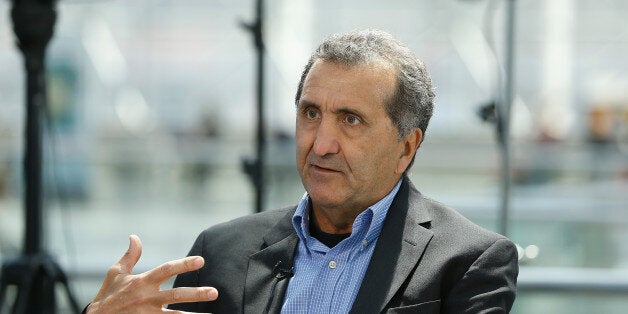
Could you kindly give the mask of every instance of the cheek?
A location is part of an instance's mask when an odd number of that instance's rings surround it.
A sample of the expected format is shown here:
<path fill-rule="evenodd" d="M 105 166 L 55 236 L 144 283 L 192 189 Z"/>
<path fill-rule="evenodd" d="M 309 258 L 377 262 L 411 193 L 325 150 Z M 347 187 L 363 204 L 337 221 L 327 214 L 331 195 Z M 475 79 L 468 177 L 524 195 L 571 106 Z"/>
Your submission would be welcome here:
<path fill-rule="evenodd" d="M 295 143 L 296 145 L 296 156 L 298 164 L 303 164 L 312 146 L 313 141 L 308 136 L 306 132 L 301 131 L 297 130 Z"/>
<path fill-rule="evenodd" d="M 369 157 L 371 164 L 371 169 L 373 173 L 377 173 L 381 175 L 389 174 L 394 172 L 397 166 L 397 162 L 399 158 L 400 154 L 400 149 L 399 145 L 391 144 L 389 145 L 381 145 L 378 149 L 374 151 L 372 150 Z"/>

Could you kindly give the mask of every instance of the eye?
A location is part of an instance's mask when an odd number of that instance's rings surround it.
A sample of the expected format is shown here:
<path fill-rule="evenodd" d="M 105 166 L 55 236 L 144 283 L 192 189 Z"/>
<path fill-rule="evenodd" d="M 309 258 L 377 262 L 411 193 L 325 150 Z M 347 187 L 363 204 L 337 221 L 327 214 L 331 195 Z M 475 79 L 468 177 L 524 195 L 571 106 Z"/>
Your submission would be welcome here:
<path fill-rule="evenodd" d="M 360 120 L 357 116 L 351 114 L 349 114 L 345 116 L 345 122 L 349 125 L 356 125 L 362 122 Z"/>
<path fill-rule="evenodd" d="M 305 116 L 309 119 L 315 119 L 319 118 L 319 112 L 316 110 L 312 108 L 308 108 L 304 110 Z"/>

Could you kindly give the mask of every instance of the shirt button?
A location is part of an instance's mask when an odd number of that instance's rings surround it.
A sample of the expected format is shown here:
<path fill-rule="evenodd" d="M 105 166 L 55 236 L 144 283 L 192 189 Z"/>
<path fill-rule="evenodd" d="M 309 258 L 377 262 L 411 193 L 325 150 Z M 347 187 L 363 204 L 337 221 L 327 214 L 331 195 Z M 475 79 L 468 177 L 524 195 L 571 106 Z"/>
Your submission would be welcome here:
<path fill-rule="evenodd" d="M 330 261 L 328 265 L 330 267 L 328 268 L 335 269 L 337 266 L 337 262 L 332 260 L 333 261 Z"/>
<path fill-rule="evenodd" d="M 368 241 L 367 240 L 363 240 L 362 244 L 364 248 L 365 247 L 368 245 Z"/>

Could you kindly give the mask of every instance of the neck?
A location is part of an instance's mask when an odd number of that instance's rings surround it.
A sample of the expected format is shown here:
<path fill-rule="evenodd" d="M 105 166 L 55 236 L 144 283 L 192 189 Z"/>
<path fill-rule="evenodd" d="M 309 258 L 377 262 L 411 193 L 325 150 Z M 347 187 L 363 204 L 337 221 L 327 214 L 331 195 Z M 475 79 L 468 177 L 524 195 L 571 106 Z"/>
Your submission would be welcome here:
<path fill-rule="evenodd" d="M 326 233 L 335 234 L 342 234 L 351 233 L 353 223 L 355 219 L 359 213 L 348 215 L 338 215 L 341 211 L 333 209 L 325 210 L 312 205 L 311 218 L 313 223 L 322 231 Z"/>
<path fill-rule="evenodd" d="M 374 204 L 378 202 L 392 191 L 399 179 L 398 177 L 391 185 L 390 189 L 374 198 L 369 201 L 371 202 L 344 204 L 344 207 L 330 207 L 315 203 L 313 199 L 310 199 L 311 205 L 310 218 L 322 232 L 333 234 L 338 234 L 351 233 L 353 224 L 357 216 Z M 360 208 L 359 210 L 355 210 L 355 208 Z"/>

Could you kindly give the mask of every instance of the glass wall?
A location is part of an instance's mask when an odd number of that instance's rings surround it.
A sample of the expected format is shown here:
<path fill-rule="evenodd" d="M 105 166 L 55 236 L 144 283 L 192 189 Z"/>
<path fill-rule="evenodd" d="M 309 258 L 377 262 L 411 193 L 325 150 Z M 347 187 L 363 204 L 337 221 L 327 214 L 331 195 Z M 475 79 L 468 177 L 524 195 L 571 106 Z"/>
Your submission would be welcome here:
<path fill-rule="evenodd" d="M 254 1 L 232 0 L 91 1 L 63 0 L 57 2 L 58 19 L 47 57 L 48 101 L 44 148 L 46 246 L 72 278 L 73 289 L 83 305 L 93 297 L 106 270 L 126 251 L 128 234 L 135 233 L 143 239 L 144 249 L 138 272 L 185 255 L 198 233 L 211 225 L 253 212 L 254 192 L 251 181 L 242 170 L 242 160 L 255 155 L 255 55 L 253 38 L 241 25 L 254 19 Z M 516 0 L 515 61 L 515 100 L 512 112 L 512 191 L 509 237 L 520 246 L 521 286 L 513 313 L 621 313 L 628 303 L 621 293 L 599 289 L 576 291 L 538 286 L 539 282 L 587 281 L 590 277 L 616 279 L 628 286 L 628 59 L 628 3 L 624 1 Z M 330 33 L 365 28 L 385 29 L 407 44 L 426 64 L 436 88 L 436 111 L 410 176 L 421 192 L 454 207 L 470 219 L 490 229 L 499 231 L 501 169 L 494 124 L 483 122 L 478 113 L 484 105 L 499 100 L 504 63 L 506 1 L 326 0 L 269 0 L 265 1 L 266 87 L 267 134 L 269 138 L 265 208 L 270 209 L 296 203 L 304 192 L 294 167 L 294 95 L 303 66 L 319 41 Z M 0 258 L 5 259 L 20 253 L 23 229 L 21 161 L 24 141 L 24 76 L 21 57 L 15 47 L 10 14 L 11 1 L 2 1 L 0 9 L 0 101 Z"/>

